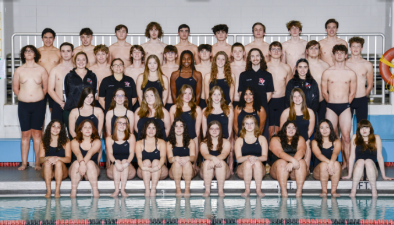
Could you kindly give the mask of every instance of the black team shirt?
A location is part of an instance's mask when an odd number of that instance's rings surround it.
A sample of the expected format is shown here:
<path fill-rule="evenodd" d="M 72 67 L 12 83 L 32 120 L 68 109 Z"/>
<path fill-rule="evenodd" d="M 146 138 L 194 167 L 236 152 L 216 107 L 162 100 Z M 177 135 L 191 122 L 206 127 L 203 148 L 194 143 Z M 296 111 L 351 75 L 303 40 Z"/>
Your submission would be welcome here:
<path fill-rule="evenodd" d="M 114 75 L 111 75 L 111 76 L 104 78 L 101 83 L 99 89 L 99 97 L 104 97 L 105 99 L 105 112 L 107 112 L 110 106 L 113 96 L 114 92 L 119 88 L 125 89 L 124 90 L 127 96 L 125 96 L 128 100 L 128 107 L 131 111 L 132 107 L 132 100 L 133 98 L 137 98 L 136 87 L 134 80 L 131 77 L 123 75 L 122 79 L 119 81 L 115 79 Z"/>
<path fill-rule="evenodd" d="M 260 95 L 261 103 L 267 114 L 268 112 L 267 92 L 274 92 L 273 78 L 272 77 L 271 73 L 264 71 L 260 69 L 256 72 L 253 69 L 249 71 L 245 71 L 240 74 L 238 92 L 242 92 L 249 86 L 253 86 L 257 91 Z"/>

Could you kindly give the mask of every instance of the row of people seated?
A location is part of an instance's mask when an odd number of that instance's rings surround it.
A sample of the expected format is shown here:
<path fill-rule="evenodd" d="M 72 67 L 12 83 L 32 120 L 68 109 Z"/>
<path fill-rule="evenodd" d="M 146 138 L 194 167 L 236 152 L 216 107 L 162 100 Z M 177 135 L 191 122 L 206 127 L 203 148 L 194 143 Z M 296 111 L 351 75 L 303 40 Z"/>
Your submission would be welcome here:
<path fill-rule="evenodd" d="M 129 196 L 126 192 L 126 183 L 136 175 L 144 181 L 146 196 L 155 196 L 158 181 L 164 179 L 168 176 L 176 182 L 176 195 L 182 195 L 180 182 L 182 178 L 186 181 L 184 195 L 190 195 L 190 187 L 191 179 L 197 174 L 192 165 L 197 160 L 195 152 L 196 145 L 189 135 L 187 123 L 180 118 L 176 118 L 169 131 L 168 142 L 163 140 L 163 135 L 159 124 L 153 119 L 147 120 L 142 128 L 140 138 L 137 142 L 133 133 L 129 132 L 130 128 L 129 120 L 125 116 L 121 116 L 116 119 L 114 127 L 114 134 L 106 138 L 107 166 L 107 176 L 115 182 L 115 190 L 111 197 L 119 196 L 119 186 L 122 196 Z M 239 137 L 235 143 L 235 154 L 238 165 L 237 174 L 245 183 L 245 191 L 242 196 L 250 195 L 250 185 L 253 178 L 256 183 L 256 195 L 264 196 L 261 186 L 265 171 L 263 164 L 267 162 L 272 166 L 270 176 L 279 182 L 282 196 L 287 196 L 287 179 L 296 180 L 297 186 L 296 196 L 301 196 L 304 182 L 308 174 L 305 158 L 307 145 L 297 125 L 294 121 L 287 120 L 277 135 L 272 138 L 269 145 L 265 137 L 261 135 L 256 118 L 248 114 L 243 120 Z M 45 180 L 47 188 L 46 198 L 51 196 L 51 181 L 54 177 L 56 181 L 55 197 L 59 197 L 61 183 L 68 175 L 71 179 L 71 197 L 76 197 L 78 183 L 84 178 L 90 182 L 94 196 L 99 198 L 98 179 L 100 172 L 98 164 L 102 154 L 101 143 L 96 127 L 91 120 L 85 119 L 79 125 L 74 139 L 69 142 L 64 124 L 57 120 L 52 120 L 46 129 L 40 148 L 40 161 L 43 165 L 42 175 Z M 358 125 L 356 134 L 352 138 L 350 163 L 351 167 L 350 174 L 342 179 L 350 179 L 353 175 L 353 184 L 350 196 L 355 196 L 358 183 L 366 170 L 366 176 L 371 184 L 372 196 L 377 196 L 376 181 L 378 174 L 376 163 L 379 167 L 384 180 L 393 179 L 386 176 L 382 152 L 382 143 L 379 135 L 374 134 L 372 126 L 368 120 L 362 120 Z M 201 166 L 200 175 L 204 180 L 205 188 L 204 196 L 209 196 L 212 178 L 217 178 L 219 196 L 224 196 L 224 181 L 230 178 L 231 173 L 226 161 L 230 153 L 231 146 L 229 141 L 223 137 L 222 124 L 215 120 L 208 124 L 205 137 L 200 146 L 201 152 L 204 160 Z M 332 124 L 329 120 L 321 120 L 312 143 L 312 149 L 316 157 L 316 166 L 313 173 L 314 178 L 321 181 L 322 189 L 322 196 L 327 196 L 327 182 L 331 179 L 331 196 L 339 196 L 336 191 L 341 175 L 341 168 L 337 158 L 341 148 L 341 143 L 335 134 Z M 131 164 L 135 156 L 139 168 L 134 168 Z M 167 161 L 172 164 L 169 171 L 165 165 Z M 65 164 L 72 163 L 68 170 Z"/>

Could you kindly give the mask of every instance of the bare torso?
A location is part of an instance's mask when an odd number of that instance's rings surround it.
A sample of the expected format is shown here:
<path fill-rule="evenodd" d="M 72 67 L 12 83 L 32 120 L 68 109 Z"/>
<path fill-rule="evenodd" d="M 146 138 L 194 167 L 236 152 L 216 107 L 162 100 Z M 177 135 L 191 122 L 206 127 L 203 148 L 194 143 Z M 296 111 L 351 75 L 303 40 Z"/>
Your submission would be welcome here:
<path fill-rule="evenodd" d="M 267 63 L 267 71 L 271 73 L 273 78 L 274 87 L 274 91 L 272 95 L 272 98 L 280 98 L 285 96 L 286 91 L 286 87 L 288 78 L 291 73 L 292 70 L 291 70 L 290 66 L 282 62 L 277 63 L 273 63 L 272 61 Z"/>
<path fill-rule="evenodd" d="M 149 55 L 156 55 L 159 59 L 161 64 L 163 63 L 164 49 L 166 46 L 167 45 L 159 40 L 154 42 L 151 40 L 149 40 L 149 41 L 141 45 L 143 48 L 146 54 L 145 55 L 145 59 L 147 59 Z"/>
<path fill-rule="evenodd" d="M 231 45 L 226 43 L 225 45 L 219 45 L 218 43 L 214 43 L 216 44 L 212 45 L 212 54 L 213 58 L 215 56 L 217 52 L 222 51 L 224 51 L 230 59 L 231 51 Z"/>
<path fill-rule="evenodd" d="M 367 75 L 368 73 L 373 67 L 371 63 L 364 59 L 357 60 L 348 59 L 346 62 L 346 66 L 347 66 L 356 73 L 357 77 L 357 89 L 355 97 L 358 98 L 363 97 L 368 95 L 370 93 L 366 93 L 366 89 L 365 85 L 367 80 Z"/>
<path fill-rule="evenodd" d="M 79 52 L 85 52 L 87 54 L 89 63 L 88 63 L 87 67 L 89 68 L 96 64 L 96 58 L 94 52 L 94 45 L 86 46 L 86 47 L 82 45 L 74 49 L 74 55 Z"/>
<path fill-rule="evenodd" d="M 233 62 L 232 64 L 231 62 L 231 70 L 234 75 L 236 80 L 235 83 L 234 101 L 237 102 L 238 102 L 240 97 L 238 92 L 239 80 L 240 73 L 244 72 L 245 70 L 246 64 L 247 63 L 243 61 L 243 63 L 239 65 L 237 65 Z"/>
<path fill-rule="evenodd" d="M 63 95 L 63 85 L 64 77 L 74 68 L 71 66 L 66 66 L 62 64 L 60 64 L 53 68 L 53 70 L 50 76 L 54 76 L 55 84 L 55 91 L 57 95 L 62 101 L 64 100 Z M 50 83 L 53 78 L 53 77 L 50 77 Z"/>
<path fill-rule="evenodd" d="M 324 62 L 324 61 L 319 59 L 317 63 L 313 62 L 315 61 L 309 60 L 309 67 L 311 74 L 317 83 L 318 84 L 319 92 L 319 102 L 323 101 L 324 98 L 323 97 L 321 90 L 321 83 L 322 75 L 325 70 L 329 68 L 329 67 L 328 63 Z"/>
<path fill-rule="evenodd" d="M 167 76 L 169 81 L 171 80 L 171 76 L 173 72 L 178 70 L 179 68 L 180 67 L 176 64 L 175 64 L 171 66 L 170 66 L 167 64 L 166 64 L 161 67 L 163 74 Z M 171 103 L 172 105 L 173 101 L 171 93 L 171 88 L 168 88 L 168 98 L 167 103 Z"/>
<path fill-rule="evenodd" d="M 15 72 L 19 74 L 19 87 L 18 100 L 24 102 L 36 102 L 40 101 L 44 99 L 43 84 L 44 80 L 43 79 L 43 74 L 47 74 L 44 67 L 43 67 L 35 63 L 33 67 L 28 67 L 24 65 L 18 68 Z"/>
<path fill-rule="evenodd" d="M 329 40 L 326 38 L 319 41 L 321 47 L 320 48 L 320 53 L 321 51 L 320 58 L 331 66 L 333 66 L 334 65 L 333 56 L 332 50 L 334 46 L 338 44 L 342 44 L 346 46 L 346 47 L 348 46 L 346 42 L 343 39 L 336 37 L 337 38 L 333 40 Z"/>
<path fill-rule="evenodd" d="M 287 41 L 283 43 L 282 42 L 283 50 L 283 54 L 285 54 L 285 57 L 286 63 L 291 67 L 292 71 L 295 67 L 297 60 L 301 58 L 305 58 L 305 53 L 307 42 L 306 40 L 300 39 L 298 41 L 294 41 L 291 39 Z"/>
<path fill-rule="evenodd" d="M 134 65 L 131 65 L 126 68 L 125 67 L 124 73 L 125 75 L 133 78 L 135 83 L 136 83 L 138 75 L 144 72 L 144 66 L 142 63 L 141 67 L 137 68 L 136 69 Z"/>
<path fill-rule="evenodd" d="M 37 49 L 41 55 L 40 60 L 39 58 L 38 64 L 45 68 L 48 74 L 49 74 L 52 69 L 60 63 L 61 56 L 60 54 L 60 50 L 57 48 L 53 46 L 50 48 L 41 47 Z"/>
<path fill-rule="evenodd" d="M 329 99 L 328 97 L 328 103 L 349 103 L 349 96 L 351 87 L 351 83 L 354 78 L 355 74 L 350 68 L 346 67 L 344 68 L 346 69 L 337 69 L 335 66 L 331 67 L 325 71 L 323 77 L 324 75 L 327 79 L 327 87 Z"/>
<path fill-rule="evenodd" d="M 130 52 L 131 44 L 127 42 L 124 42 L 126 43 L 121 45 L 117 42 L 116 42 L 109 47 L 109 53 L 110 57 L 108 58 L 111 60 L 107 63 L 111 63 L 110 61 L 114 59 L 116 58 L 120 58 L 123 60 L 125 68 L 126 67 L 131 65 L 130 54 Z"/>
<path fill-rule="evenodd" d="M 249 52 L 252 48 L 257 48 L 261 50 L 264 56 L 266 62 L 270 61 L 269 52 L 269 44 L 265 42 L 259 44 L 254 41 L 245 46 L 245 51 L 247 56 Z"/>
<path fill-rule="evenodd" d="M 187 45 L 181 45 L 179 42 L 178 44 L 174 46 L 177 48 L 178 52 L 178 56 L 176 60 L 176 62 L 179 66 L 180 58 L 180 56 L 183 51 L 188 50 L 192 52 L 194 56 L 196 63 L 199 63 L 199 60 L 197 60 L 198 56 L 198 47 L 195 45 L 191 43 L 190 43 Z"/>
<path fill-rule="evenodd" d="M 201 72 L 202 76 L 202 90 L 206 90 L 204 88 L 204 81 L 205 75 L 209 74 L 210 72 L 211 74 L 211 64 L 208 65 L 210 66 L 204 66 L 206 65 L 198 64 L 200 65 L 196 65 L 196 70 L 200 72 Z M 202 91 L 201 94 L 201 99 L 206 99 L 204 91 Z"/>
<path fill-rule="evenodd" d="M 92 70 L 92 72 L 96 74 L 98 81 L 98 86 L 100 86 L 101 82 L 104 78 L 109 76 L 112 75 L 112 72 L 110 68 L 110 66 L 108 63 L 106 66 L 102 66 L 98 64 L 96 64 L 91 67 L 90 66 L 90 70 Z"/>

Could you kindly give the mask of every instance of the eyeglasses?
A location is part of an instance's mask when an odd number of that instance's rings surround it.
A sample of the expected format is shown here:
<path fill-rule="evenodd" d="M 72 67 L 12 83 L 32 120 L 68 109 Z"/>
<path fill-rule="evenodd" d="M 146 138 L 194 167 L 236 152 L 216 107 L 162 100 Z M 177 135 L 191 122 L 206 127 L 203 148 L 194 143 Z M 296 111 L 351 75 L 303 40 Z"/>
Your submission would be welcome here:
<path fill-rule="evenodd" d="M 281 52 L 282 50 L 278 48 L 272 48 L 271 51 L 274 52 Z"/>
<path fill-rule="evenodd" d="M 111 67 L 117 68 L 121 68 L 125 65 L 119 64 L 115 64 Z"/>
<path fill-rule="evenodd" d="M 34 53 L 34 51 L 32 50 L 26 50 L 25 53 Z"/>
<path fill-rule="evenodd" d="M 118 122 L 117 124 L 121 126 L 126 126 L 128 124 L 126 123 Z"/>
<path fill-rule="evenodd" d="M 124 95 L 115 95 L 115 97 L 120 98 L 124 98 L 126 96 Z"/>

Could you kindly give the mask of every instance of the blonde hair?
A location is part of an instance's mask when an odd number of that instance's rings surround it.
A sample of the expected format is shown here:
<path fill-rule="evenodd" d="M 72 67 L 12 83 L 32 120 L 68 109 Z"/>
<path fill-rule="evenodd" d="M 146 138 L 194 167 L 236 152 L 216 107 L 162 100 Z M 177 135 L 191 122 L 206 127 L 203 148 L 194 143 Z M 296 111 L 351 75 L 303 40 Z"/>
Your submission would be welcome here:
<path fill-rule="evenodd" d="M 254 131 L 254 135 L 257 139 L 260 135 L 259 123 L 258 125 L 257 122 L 257 121 L 255 117 L 251 115 L 246 115 L 243 120 L 242 123 L 242 128 L 239 134 L 239 137 L 244 138 L 246 134 L 245 123 L 246 120 L 249 119 L 253 120 L 254 124 L 255 124 Z"/>
<path fill-rule="evenodd" d="M 155 114 L 154 116 L 159 119 L 163 119 L 164 117 L 163 107 L 161 99 L 158 92 L 155 87 L 151 87 L 145 90 L 144 96 L 148 91 L 152 91 L 154 93 L 155 97 L 155 102 L 153 106 L 155 110 Z M 150 109 L 147 102 L 146 103 L 145 95 L 142 99 L 141 105 L 139 110 L 138 115 L 140 118 L 147 117 L 149 114 Z"/>
<path fill-rule="evenodd" d="M 177 96 L 176 103 L 175 102 L 176 106 L 175 118 L 180 117 L 182 112 L 183 112 L 182 108 L 184 103 L 183 100 L 183 96 L 185 93 L 186 89 L 190 89 L 192 94 L 192 98 L 190 102 L 188 104 L 191 109 L 191 116 L 193 120 L 195 120 L 197 116 L 196 109 L 197 106 L 195 102 L 195 98 L 193 89 L 190 85 L 186 84 L 184 84 L 179 91 L 178 98 Z"/>
<path fill-rule="evenodd" d="M 161 69 L 160 62 L 159 58 L 155 55 L 150 55 L 147 59 L 145 64 L 145 68 L 143 74 L 143 80 L 141 85 L 141 89 L 145 88 L 146 84 L 147 85 L 149 78 L 149 70 L 148 63 L 149 65 L 149 60 L 153 58 L 156 62 L 158 66 L 156 73 L 157 73 L 158 79 L 164 91 L 165 90 L 166 90 L 163 78 L 163 74 L 164 75 Z"/>
<path fill-rule="evenodd" d="M 306 100 L 304 92 L 299 88 L 294 88 L 291 92 L 290 98 L 290 102 L 289 115 L 288 120 L 292 121 L 296 121 L 296 115 L 297 117 L 293 100 L 294 94 L 295 92 L 299 92 L 303 100 L 301 104 L 301 110 L 303 114 L 303 119 L 305 120 L 309 120 L 310 118 L 309 112 L 306 104 Z"/>
<path fill-rule="evenodd" d="M 224 72 L 225 78 L 230 87 L 233 82 L 231 68 L 229 59 L 227 55 L 224 51 L 221 51 L 217 52 L 212 61 L 211 71 L 210 76 L 210 81 L 214 83 L 215 86 L 217 82 L 217 80 L 218 68 L 216 62 L 217 59 L 219 55 L 223 55 L 225 58 Z"/>

